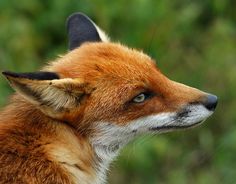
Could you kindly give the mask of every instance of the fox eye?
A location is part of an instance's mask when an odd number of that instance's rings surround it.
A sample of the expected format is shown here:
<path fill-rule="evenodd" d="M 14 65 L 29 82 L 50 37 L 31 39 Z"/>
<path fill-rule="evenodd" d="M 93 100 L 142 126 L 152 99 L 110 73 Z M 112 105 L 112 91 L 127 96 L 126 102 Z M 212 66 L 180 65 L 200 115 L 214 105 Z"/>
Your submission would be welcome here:
<path fill-rule="evenodd" d="M 151 94 L 147 93 L 141 93 L 138 95 L 134 98 L 133 98 L 132 102 L 137 103 L 142 103 L 143 102 L 151 96 Z"/>

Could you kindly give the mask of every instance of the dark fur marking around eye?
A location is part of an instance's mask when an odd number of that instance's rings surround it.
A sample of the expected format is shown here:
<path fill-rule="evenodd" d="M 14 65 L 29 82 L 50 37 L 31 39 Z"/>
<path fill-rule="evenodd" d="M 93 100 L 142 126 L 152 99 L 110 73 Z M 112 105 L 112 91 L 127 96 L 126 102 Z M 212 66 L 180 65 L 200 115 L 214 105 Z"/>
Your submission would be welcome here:
<path fill-rule="evenodd" d="M 50 80 L 59 79 L 59 75 L 53 72 L 40 72 L 24 73 L 16 73 L 8 71 L 2 72 L 4 74 L 2 75 L 9 76 L 15 78 L 24 78 L 32 80 Z"/>

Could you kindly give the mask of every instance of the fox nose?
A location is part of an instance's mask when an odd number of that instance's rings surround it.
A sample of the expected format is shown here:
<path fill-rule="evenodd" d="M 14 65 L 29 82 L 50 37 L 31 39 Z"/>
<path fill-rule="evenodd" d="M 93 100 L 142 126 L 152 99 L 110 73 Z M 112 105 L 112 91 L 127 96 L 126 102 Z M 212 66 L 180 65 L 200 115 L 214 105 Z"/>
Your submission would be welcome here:
<path fill-rule="evenodd" d="M 210 111 L 214 111 L 217 105 L 218 100 L 217 96 L 211 94 L 207 94 L 206 100 L 203 102 L 203 105 Z"/>

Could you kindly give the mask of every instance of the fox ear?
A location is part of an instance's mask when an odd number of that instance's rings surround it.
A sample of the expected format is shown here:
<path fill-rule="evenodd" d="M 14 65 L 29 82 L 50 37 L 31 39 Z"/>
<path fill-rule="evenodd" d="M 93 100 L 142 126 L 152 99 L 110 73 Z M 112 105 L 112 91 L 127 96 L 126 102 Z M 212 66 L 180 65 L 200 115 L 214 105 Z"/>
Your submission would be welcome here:
<path fill-rule="evenodd" d="M 21 95 L 29 101 L 44 110 L 45 109 L 49 110 L 52 112 L 67 110 L 67 111 L 79 105 L 83 97 L 88 91 L 84 83 L 78 79 L 73 79 L 67 78 L 63 79 L 59 79 L 59 76 L 55 73 L 48 72 L 26 73 L 21 73 L 21 74 L 10 72 L 3 72 L 3 74 L 8 80 L 13 89 L 14 89 Z"/>
<path fill-rule="evenodd" d="M 102 41 L 106 42 L 110 40 L 109 39 L 105 34 L 90 18 L 85 15 L 81 13 L 75 13 L 68 17 L 67 22 L 67 27 L 69 42 L 69 50 L 72 50 L 78 47 L 85 42 L 98 42 Z"/>

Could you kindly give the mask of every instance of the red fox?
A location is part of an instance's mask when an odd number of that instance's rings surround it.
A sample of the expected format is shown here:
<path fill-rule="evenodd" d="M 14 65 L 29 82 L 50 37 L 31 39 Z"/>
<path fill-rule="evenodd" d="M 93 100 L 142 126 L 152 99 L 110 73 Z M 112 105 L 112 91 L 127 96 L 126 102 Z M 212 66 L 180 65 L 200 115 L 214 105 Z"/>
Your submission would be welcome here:
<path fill-rule="evenodd" d="M 217 97 L 194 88 L 172 81 L 162 74 L 155 64 L 154 60 L 142 52 L 126 47 L 119 43 L 111 43 L 106 35 L 95 23 L 82 13 L 75 13 L 68 18 L 67 25 L 69 44 L 69 52 L 44 67 L 40 72 L 30 73 L 24 73 L 2 72 L 8 80 L 11 86 L 16 92 L 11 101 L 0 113 L 0 183 L 10 184 L 101 184 L 106 182 L 106 173 L 112 160 L 117 156 L 119 152 L 129 141 L 142 134 L 159 133 L 192 127 L 198 125 L 213 113 L 217 104 Z"/>

